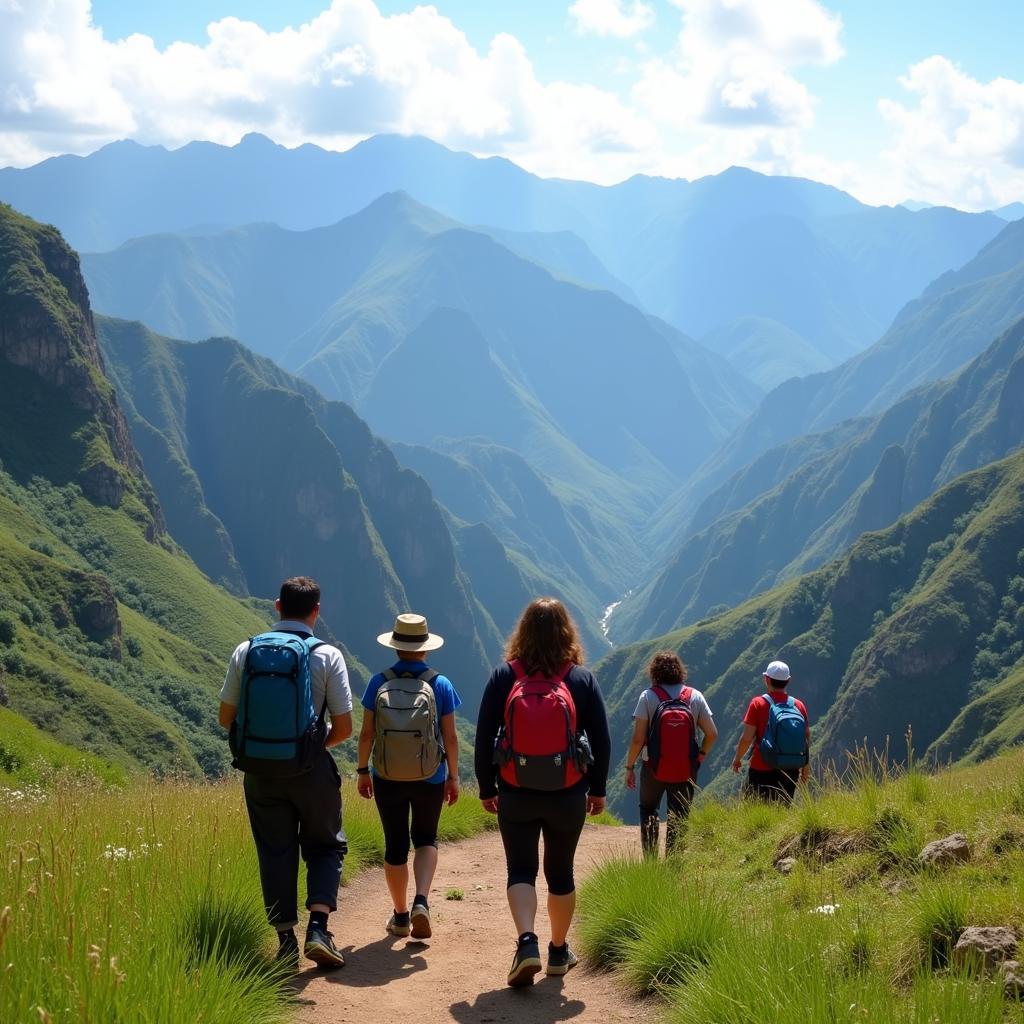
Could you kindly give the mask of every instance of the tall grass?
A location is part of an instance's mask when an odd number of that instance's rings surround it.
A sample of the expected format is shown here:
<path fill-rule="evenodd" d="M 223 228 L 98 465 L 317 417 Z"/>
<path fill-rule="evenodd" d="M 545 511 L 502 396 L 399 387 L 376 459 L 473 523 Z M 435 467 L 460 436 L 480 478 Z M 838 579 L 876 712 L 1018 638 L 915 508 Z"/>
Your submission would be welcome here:
<path fill-rule="evenodd" d="M 135 784 L 123 790 L 75 780 L 0 807 L 0 1022 L 88 1022 L 98 1024 L 178 1024 L 182 1021 L 269 1024 L 288 1019 L 287 989 L 272 960 L 274 939 L 263 912 L 256 859 L 238 779 L 215 785 L 170 782 Z M 345 863 L 345 877 L 383 858 L 383 839 L 375 807 L 345 785 L 344 822 L 351 852 Z M 476 801 L 466 799 L 443 813 L 441 831 L 445 838 L 460 838 L 494 824 Z"/>
<path fill-rule="evenodd" d="M 864 765 L 840 787 L 828 784 L 807 790 L 790 808 L 742 802 L 702 804 L 693 809 L 681 854 L 666 861 L 614 861 L 606 864 L 580 887 L 578 939 L 590 964 L 615 969 L 632 990 L 662 997 L 672 1024 L 813 1024 L 864 1021 L 881 1024 L 1024 1024 L 1024 1006 L 1004 997 L 1000 977 L 981 977 L 956 967 L 950 954 L 967 925 L 1008 925 L 1024 933 L 1024 750 L 975 767 L 926 776 L 918 767 L 893 771 L 883 759 Z M 955 831 L 965 831 L 972 845 L 972 860 L 939 871 L 921 868 L 916 857 L 925 843 Z M 783 876 L 774 865 L 783 852 L 798 857 L 790 873 Z"/>

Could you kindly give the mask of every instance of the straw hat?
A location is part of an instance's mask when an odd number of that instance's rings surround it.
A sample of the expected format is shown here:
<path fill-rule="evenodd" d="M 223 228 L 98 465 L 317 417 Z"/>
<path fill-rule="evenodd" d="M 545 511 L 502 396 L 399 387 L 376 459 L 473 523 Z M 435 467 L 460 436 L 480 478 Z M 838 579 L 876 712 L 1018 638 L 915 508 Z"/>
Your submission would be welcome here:
<path fill-rule="evenodd" d="M 401 651 L 427 651 L 439 648 L 445 643 L 443 637 L 429 632 L 426 617 L 413 613 L 402 613 L 397 616 L 393 631 L 381 634 L 376 638 L 379 644 Z"/>

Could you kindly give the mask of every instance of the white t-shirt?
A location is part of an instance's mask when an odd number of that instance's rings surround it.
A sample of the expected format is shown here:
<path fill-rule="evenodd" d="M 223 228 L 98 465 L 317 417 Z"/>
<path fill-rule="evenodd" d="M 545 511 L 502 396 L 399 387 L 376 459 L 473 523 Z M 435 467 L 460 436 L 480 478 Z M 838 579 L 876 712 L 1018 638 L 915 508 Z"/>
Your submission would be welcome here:
<path fill-rule="evenodd" d="M 693 688 L 690 697 L 690 705 L 696 725 L 703 733 L 707 731 L 706 727 L 713 715 L 705 697 L 701 691 Z M 659 698 L 650 687 L 641 693 L 633 716 L 634 720 L 640 719 L 646 723 L 650 722 L 660 702 Z M 661 687 L 672 698 L 677 698 L 686 684 L 680 683 Z M 644 761 L 648 759 L 646 746 L 641 754 Z"/>
<path fill-rule="evenodd" d="M 353 703 L 344 657 L 338 649 L 327 644 L 321 644 L 310 653 L 309 662 L 313 703 L 318 712 L 325 700 L 328 711 L 333 715 L 342 715 L 352 711 Z M 240 699 L 242 671 L 249 646 L 248 639 L 237 646 L 230 659 L 220 696 L 221 702 L 237 707 Z M 284 620 L 275 624 L 271 629 L 302 633 L 313 635 L 306 624 L 296 621 Z"/>

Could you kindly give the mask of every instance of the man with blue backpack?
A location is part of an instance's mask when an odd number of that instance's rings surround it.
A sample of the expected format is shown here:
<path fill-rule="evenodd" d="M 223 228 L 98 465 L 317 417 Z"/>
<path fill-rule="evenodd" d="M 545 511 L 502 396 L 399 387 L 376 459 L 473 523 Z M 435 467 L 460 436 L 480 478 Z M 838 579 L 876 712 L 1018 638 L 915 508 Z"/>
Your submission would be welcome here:
<path fill-rule="evenodd" d="M 810 726 L 808 712 L 803 703 L 786 692 L 791 676 L 787 663 L 775 659 L 764 671 L 765 692 L 751 700 L 744 717 L 744 728 L 739 741 L 732 767 L 735 773 L 740 773 L 743 757 L 749 749 L 753 748 L 744 794 L 766 801 L 789 801 L 793 799 L 798 781 L 805 783 L 809 777 Z"/>
<path fill-rule="evenodd" d="M 320 589 L 313 579 L 296 576 L 284 582 L 275 606 L 281 619 L 268 631 L 238 645 L 231 658 L 220 696 L 219 724 L 228 729 L 234 767 L 244 771 L 244 794 L 258 858 L 263 896 L 269 922 L 279 934 L 278 960 L 287 967 L 297 967 L 299 952 L 296 935 L 298 866 L 300 853 L 306 864 L 309 919 L 304 946 L 304 955 L 322 967 L 341 967 L 345 962 L 328 929 L 328 915 L 335 910 L 347 842 L 343 831 L 339 772 L 327 748 L 342 742 L 352 733 L 352 699 L 344 658 L 339 650 L 317 639 L 313 633 L 320 609 Z"/>

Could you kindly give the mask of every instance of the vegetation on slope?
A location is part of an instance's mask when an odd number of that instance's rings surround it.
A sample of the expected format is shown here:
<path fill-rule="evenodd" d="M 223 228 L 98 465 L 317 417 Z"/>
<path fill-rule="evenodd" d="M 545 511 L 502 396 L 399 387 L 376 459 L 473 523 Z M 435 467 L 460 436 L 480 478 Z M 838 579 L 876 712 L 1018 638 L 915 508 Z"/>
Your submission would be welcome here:
<path fill-rule="evenodd" d="M 884 763 L 861 758 L 853 786 L 846 789 L 812 787 L 791 808 L 744 801 L 697 801 L 675 854 L 667 860 L 623 859 L 604 864 L 580 887 L 580 950 L 591 964 L 617 970 L 634 992 L 657 995 L 671 1024 L 849 1021 L 996 1024 L 1024 1020 L 1024 1010 L 1017 1001 L 1004 999 L 1002 974 L 959 965 L 952 950 L 967 926 L 1004 926 L 1024 933 L 1024 911 L 1020 897 L 1024 882 L 1024 754 L 1019 751 L 985 764 L 929 776 L 916 769 L 894 772 Z M 917 856 L 926 843 L 959 832 L 967 836 L 969 861 L 944 868 L 921 866 Z M 784 856 L 794 858 L 786 875 L 775 866 Z"/>

